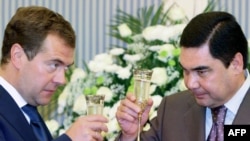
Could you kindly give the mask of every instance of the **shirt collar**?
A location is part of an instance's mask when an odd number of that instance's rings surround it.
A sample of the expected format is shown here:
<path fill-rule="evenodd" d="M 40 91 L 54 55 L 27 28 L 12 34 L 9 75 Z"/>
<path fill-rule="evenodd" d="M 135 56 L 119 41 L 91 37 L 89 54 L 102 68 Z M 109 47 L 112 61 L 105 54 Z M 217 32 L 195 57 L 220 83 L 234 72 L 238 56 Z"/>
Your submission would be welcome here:
<path fill-rule="evenodd" d="M 17 104 L 19 107 L 20 108 L 27 104 L 27 103 L 23 98 L 13 86 L 2 77 L 0 75 L 0 85 L 2 85 L 2 86 L 9 94 L 14 100 Z"/>
<path fill-rule="evenodd" d="M 228 108 L 226 109 L 230 110 L 235 116 L 237 112 L 241 103 L 245 96 L 250 86 L 250 82 L 249 71 L 247 70 L 245 70 L 245 75 L 246 79 L 243 84 L 233 97 L 226 103 L 225 102 L 225 106 Z"/>

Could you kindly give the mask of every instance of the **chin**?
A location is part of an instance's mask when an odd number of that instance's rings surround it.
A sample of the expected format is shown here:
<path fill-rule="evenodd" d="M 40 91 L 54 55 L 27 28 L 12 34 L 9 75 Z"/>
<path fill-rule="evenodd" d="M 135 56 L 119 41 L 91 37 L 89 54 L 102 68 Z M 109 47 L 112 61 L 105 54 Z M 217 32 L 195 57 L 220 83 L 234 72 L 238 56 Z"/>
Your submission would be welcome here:
<path fill-rule="evenodd" d="M 209 105 L 207 101 L 208 100 L 202 99 L 196 99 L 197 104 L 201 106 L 208 107 L 209 107 Z"/>

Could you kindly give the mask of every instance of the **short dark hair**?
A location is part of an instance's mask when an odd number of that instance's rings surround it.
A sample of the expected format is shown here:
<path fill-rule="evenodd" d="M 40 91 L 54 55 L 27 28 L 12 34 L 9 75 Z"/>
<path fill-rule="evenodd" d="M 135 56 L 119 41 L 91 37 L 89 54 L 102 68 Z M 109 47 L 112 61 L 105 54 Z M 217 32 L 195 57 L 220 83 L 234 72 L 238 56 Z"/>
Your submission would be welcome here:
<path fill-rule="evenodd" d="M 185 28 L 183 31 L 180 42 L 180 46 L 189 48 L 190 47 L 200 47 L 203 43 L 208 43 L 210 52 L 212 57 L 216 58 L 222 61 L 226 68 L 229 66 L 235 55 L 238 52 L 242 54 L 244 64 L 243 69 L 247 68 L 248 60 L 248 43 L 246 38 L 240 26 L 237 22 L 234 16 L 226 12 L 218 11 L 210 12 L 200 14 L 193 18 Z"/>
<path fill-rule="evenodd" d="M 35 6 L 29 6 L 27 7 L 22 7 L 18 8 L 15 14 L 11 19 L 6 28 L 4 33 L 4 37 L 2 47 L 2 55 L 1 64 L 7 64 L 10 58 L 10 54 L 11 46 L 16 43 L 20 44 L 23 48 L 26 55 L 29 60 L 32 60 L 41 49 L 41 46 L 48 34 L 55 34 L 64 40 L 66 44 L 75 49 L 75 43 L 76 38 L 75 33 L 70 23 L 64 19 L 61 15 L 45 7 Z"/>

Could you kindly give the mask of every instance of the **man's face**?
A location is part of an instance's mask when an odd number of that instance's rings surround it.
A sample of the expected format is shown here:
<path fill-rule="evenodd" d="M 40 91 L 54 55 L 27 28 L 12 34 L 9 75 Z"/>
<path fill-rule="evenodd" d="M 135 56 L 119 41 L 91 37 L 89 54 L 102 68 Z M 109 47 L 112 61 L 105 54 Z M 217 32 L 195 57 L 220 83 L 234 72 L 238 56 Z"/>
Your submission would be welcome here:
<path fill-rule="evenodd" d="M 42 50 L 30 61 L 28 61 L 26 56 L 23 54 L 21 66 L 19 72 L 19 78 L 17 86 L 18 91 L 24 98 L 27 102 L 33 105 L 45 105 L 49 103 L 53 94 L 58 86 L 65 84 L 66 81 L 65 76 L 65 72 L 68 66 L 72 64 L 74 60 L 74 49 L 70 48 L 63 40 L 54 34 L 49 34 L 45 40 L 42 45 Z"/>
<path fill-rule="evenodd" d="M 244 80 L 244 75 L 242 67 L 240 63 L 241 57 L 237 57 L 242 55 L 235 56 L 236 60 L 233 60 L 229 67 L 227 69 L 220 60 L 213 58 L 210 54 L 207 43 L 198 48 L 181 48 L 180 62 L 184 70 L 184 80 L 186 85 L 188 89 L 192 91 L 198 104 L 203 106 L 214 107 L 221 105 L 225 103 L 235 94 L 238 89 L 242 84 Z"/>

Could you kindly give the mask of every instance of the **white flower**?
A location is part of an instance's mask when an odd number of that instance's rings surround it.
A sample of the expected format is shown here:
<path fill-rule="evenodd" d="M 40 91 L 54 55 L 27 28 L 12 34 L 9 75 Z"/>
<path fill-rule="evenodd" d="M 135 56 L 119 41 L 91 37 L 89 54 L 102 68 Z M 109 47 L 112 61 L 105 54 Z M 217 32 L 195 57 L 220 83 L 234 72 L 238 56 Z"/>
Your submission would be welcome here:
<path fill-rule="evenodd" d="M 153 120 L 152 119 L 157 116 L 157 111 L 156 110 L 152 111 L 152 113 L 150 115 L 149 120 Z"/>
<path fill-rule="evenodd" d="M 79 79 L 84 79 L 86 76 L 86 74 L 84 70 L 80 68 L 75 68 L 72 75 L 71 76 L 70 81 L 73 82 L 78 80 Z"/>
<path fill-rule="evenodd" d="M 111 55 L 117 56 L 122 54 L 126 51 L 124 49 L 120 48 L 114 48 L 109 51 Z"/>
<path fill-rule="evenodd" d="M 109 118 L 113 119 L 114 117 L 115 119 L 115 116 L 117 109 L 120 104 L 120 101 L 116 101 L 118 102 L 114 103 L 113 107 L 111 107 L 111 108 L 108 112 Z"/>
<path fill-rule="evenodd" d="M 155 95 L 151 97 L 153 101 L 153 104 L 152 109 L 154 109 L 154 110 L 158 107 L 159 107 L 160 104 L 163 97 L 159 95 Z"/>
<path fill-rule="evenodd" d="M 187 90 L 187 88 L 184 82 L 184 79 L 180 79 L 179 82 L 178 86 L 179 84 L 179 88 L 181 91 L 186 90 Z"/>
<path fill-rule="evenodd" d="M 170 44 L 165 44 L 161 46 L 159 51 L 158 52 L 159 56 L 157 58 L 162 61 L 165 62 L 169 61 L 168 60 L 168 57 L 173 55 L 172 54 L 172 53 L 175 48 L 174 45 Z"/>
<path fill-rule="evenodd" d="M 157 85 L 153 84 L 149 86 L 151 87 L 150 88 L 149 93 L 150 95 L 154 93 L 156 89 Z"/>
<path fill-rule="evenodd" d="M 100 95 L 105 95 L 105 101 L 110 101 L 112 98 L 113 94 L 111 90 L 107 87 L 101 87 L 97 90 L 97 94 Z"/>
<path fill-rule="evenodd" d="M 179 21 L 185 19 L 186 15 L 184 12 L 185 11 L 181 8 L 180 7 L 180 6 L 175 3 L 170 7 L 168 14 L 167 12 L 167 14 L 168 18 L 172 20 L 173 21 Z"/>
<path fill-rule="evenodd" d="M 82 94 L 77 97 L 75 102 L 73 106 L 73 111 L 79 114 L 79 115 L 83 115 L 87 110 L 86 101 L 85 96 Z"/>
<path fill-rule="evenodd" d="M 166 73 L 166 69 L 161 67 L 155 67 L 157 68 L 153 68 L 153 72 L 152 76 L 151 81 L 152 82 L 158 85 L 158 86 L 162 86 L 162 85 L 166 84 L 166 83 L 168 79 L 168 77 Z"/>
<path fill-rule="evenodd" d="M 127 68 L 122 68 L 116 72 L 119 78 L 123 79 L 127 79 L 131 76 L 131 72 L 129 68 L 125 67 Z"/>
<path fill-rule="evenodd" d="M 162 45 L 153 45 L 155 46 L 150 46 L 149 49 L 151 51 L 157 52 L 158 51 L 161 49 Z"/>
<path fill-rule="evenodd" d="M 108 65 L 103 69 L 107 72 L 114 73 L 121 69 L 123 67 L 116 65 L 118 64 L 110 64 L 112 65 Z"/>
<path fill-rule="evenodd" d="M 174 25 L 166 26 L 162 25 L 150 26 L 144 29 L 142 34 L 145 39 L 149 41 L 159 40 L 167 42 L 169 42 L 170 39 L 176 39 L 182 32 L 186 25 L 187 24 L 176 24 L 178 25 Z"/>
<path fill-rule="evenodd" d="M 141 60 L 142 56 L 142 54 L 136 54 L 132 55 L 128 54 L 125 54 L 123 59 L 131 63 L 134 63 L 140 60 Z"/>
<path fill-rule="evenodd" d="M 106 68 L 107 66 L 112 64 L 113 63 L 112 56 L 112 55 L 105 53 L 101 53 L 103 54 L 96 55 L 94 58 L 94 60 L 90 61 L 88 65 L 90 70 L 94 72 L 101 72 L 105 70 L 105 66 Z"/>
<path fill-rule="evenodd" d="M 137 42 L 141 42 L 143 39 L 142 34 L 137 34 L 133 36 L 132 35 L 132 40 L 137 43 Z"/>
<path fill-rule="evenodd" d="M 154 26 L 150 26 L 144 29 L 142 33 L 142 35 L 146 40 L 150 41 L 157 40 L 157 39 L 162 40 L 162 32 L 165 31 L 166 26 L 162 25 L 158 25 Z"/>
<path fill-rule="evenodd" d="M 124 24 L 119 25 L 118 28 L 119 33 L 121 36 L 122 37 L 127 37 L 131 35 L 132 35 L 132 31 L 131 30 L 128 26 L 128 25 L 124 23 Z"/>
<path fill-rule="evenodd" d="M 58 112 L 60 115 L 64 110 L 65 105 L 66 107 L 68 96 L 68 89 L 67 89 L 69 86 L 67 84 L 63 91 L 60 95 L 57 101 L 58 103 L 57 113 Z"/>
<path fill-rule="evenodd" d="M 52 119 L 53 120 L 49 120 L 45 121 L 45 123 L 49 130 L 52 135 L 53 136 L 57 135 L 56 134 L 57 129 L 58 131 L 59 125 L 59 124 L 56 120 Z"/>
<path fill-rule="evenodd" d="M 61 135 L 65 133 L 67 131 L 64 129 L 60 129 L 58 134 Z"/>

